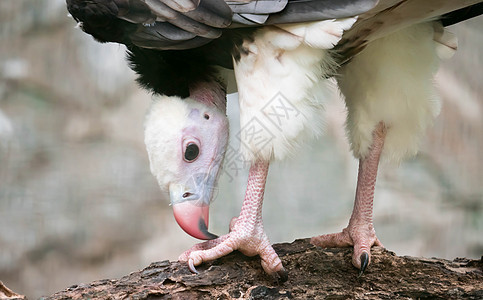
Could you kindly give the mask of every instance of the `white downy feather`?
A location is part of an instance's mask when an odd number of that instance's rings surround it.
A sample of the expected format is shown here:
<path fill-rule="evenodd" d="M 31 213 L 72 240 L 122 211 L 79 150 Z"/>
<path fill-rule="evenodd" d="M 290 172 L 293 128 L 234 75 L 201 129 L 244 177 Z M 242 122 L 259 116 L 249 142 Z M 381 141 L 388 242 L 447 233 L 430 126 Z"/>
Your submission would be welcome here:
<path fill-rule="evenodd" d="M 345 97 L 348 110 L 347 129 L 352 149 L 356 158 L 364 158 L 367 154 L 372 142 L 372 131 L 379 122 L 383 121 L 388 128 L 381 159 L 398 163 L 404 158 L 416 154 L 421 136 L 439 113 L 440 109 L 440 103 L 433 86 L 433 77 L 439 65 L 437 46 L 438 36 L 443 36 L 433 29 L 438 28 L 431 22 L 411 26 L 383 38 L 378 39 L 372 42 L 360 53 L 341 69 L 338 81 L 341 92 Z M 455 43 L 449 43 L 450 48 Z"/>
<path fill-rule="evenodd" d="M 292 25 L 268 26 L 256 32 L 253 41 L 242 44 L 249 54 L 242 54 L 240 61 L 234 63 L 239 94 L 241 130 L 237 136 L 241 142 L 241 152 L 245 159 L 252 161 L 259 159 L 265 160 L 282 159 L 297 150 L 299 145 L 308 138 L 312 138 L 320 132 L 324 97 L 323 91 L 327 89 L 327 81 L 323 79 L 327 72 L 334 69 L 335 64 L 328 52 L 340 39 L 343 31 L 351 27 L 357 18 L 341 19 Z"/>

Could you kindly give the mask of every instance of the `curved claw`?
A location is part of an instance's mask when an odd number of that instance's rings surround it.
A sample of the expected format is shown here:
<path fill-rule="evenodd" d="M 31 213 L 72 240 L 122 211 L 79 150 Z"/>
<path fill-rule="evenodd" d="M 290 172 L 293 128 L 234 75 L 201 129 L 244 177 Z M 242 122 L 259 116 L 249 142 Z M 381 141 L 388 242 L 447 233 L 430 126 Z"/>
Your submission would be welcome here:
<path fill-rule="evenodd" d="M 279 281 L 282 282 L 286 282 L 288 279 L 288 273 L 285 269 L 285 268 L 282 267 L 282 269 L 276 272 L 279 278 Z"/>
<path fill-rule="evenodd" d="M 359 271 L 359 276 L 360 278 L 363 274 L 369 263 L 369 254 L 367 252 L 363 252 L 360 257 L 361 264 L 360 273 Z"/>
<path fill-rule="evenodd" d="M 194 265 L 193 259 L 190 258 L 188 261 L 189 270 L 193 273 L 195 274 L 199 274 L 199 273 L 196 269 Z"/>

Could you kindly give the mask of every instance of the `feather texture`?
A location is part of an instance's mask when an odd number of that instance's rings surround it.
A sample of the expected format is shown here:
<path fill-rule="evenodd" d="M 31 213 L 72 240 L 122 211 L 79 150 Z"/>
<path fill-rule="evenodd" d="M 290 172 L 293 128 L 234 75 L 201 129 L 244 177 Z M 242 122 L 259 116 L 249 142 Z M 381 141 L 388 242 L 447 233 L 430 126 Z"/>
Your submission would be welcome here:
<path fill-rule="evenodd" d="M 195 48 L 202 46 L 220 37 L 223 29 L 230 28 L 250 27 L 271 24 L 296 23 L 348 17 L 354 16 L 367 11 L 375 6 L 378 0 L 278 0 L 274 1 L 260 0 L 202 0 L 198 1 L 182 0 L 101 0 L 97 1 L 81 0 L 67 0 L 67 8 L 74 18 L 82 24 L 81 28 L 101 42 L 115 42 L 152 49 L 165 50 L 175 49 L 180 50 Z"/>
<path fill-rule="evenodd" d="M 348 110 L 347 129 L 350 142 L 355 157 L 362 158 L 367 156 L 372 140 L 372 133 L 377 124 L 381 121 L 385 123 L 388 129 L 382 156 L 386 160 L 398 162 L 404 158 L 417 153 L 419 139 L 440 111 L 440 103 L 434 90 L 432 79 L 439 63 L 439 59 L 436 51 L 436 44 L 433 38 L 435 33 L 433 24 L 429 22 L 412 26 L 372 42 L 346 65 L 339 70 L 340 75 L 338 81 L 341 92 L 345 97 Z"/>
<path fill-rule="evenodd" d="M 243 50 L 240 60 L 235 63 L 235 74 L 239 88 L 240 115 L 241 129 L 238 137 L 242 145 L 241 149 L 245 159 L 253 161 L 260 159 L 268 161 L 272 159 L 282 159 L 293 152 L 308 138 L 312 138 L 320 132 L 324 95 L 323 90 L 327 88 L 327 82 L 322 78 L 336 67 L 328 51 L 340 40 L 343 30 L 350 28 L 356 19 L 352 18 L 337 21 L 333 20 L 295 25 L 286 25 L 275 27 L 266 27 L 254 33 L 253 40 L 245 41 L 242 46 Z"/>

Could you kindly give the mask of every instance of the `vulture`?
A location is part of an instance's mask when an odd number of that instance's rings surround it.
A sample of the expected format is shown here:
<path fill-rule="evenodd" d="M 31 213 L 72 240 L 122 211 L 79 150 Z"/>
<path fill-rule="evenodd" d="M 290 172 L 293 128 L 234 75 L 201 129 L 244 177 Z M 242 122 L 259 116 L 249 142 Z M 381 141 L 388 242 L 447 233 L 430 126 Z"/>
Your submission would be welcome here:
<path fill-rule="evenodd" d="M 482 0 L 273 0 L 67 0 L 67 8 L 82 29 L 100 42 L 114 42 L 126 45 L 129 64 L 138 75 L 140 85 L 158 95 L 151 105 L 145 121 L 145 140 L 151 170 L 162 190 L 168 192 L 176 221 L 191 236 L 208 241 L 197 244 L 182 254 L 179 259 L 187 262 L 191 271 L 203 262 L 213 260 L 236 250 L 250 256 L 259 254 L 263 270 L 286 281 L 287 273 L 264 231 L 262 217 L 264 190 L 270 163 L 296 154 L 305 141 L 319 135 L 323 116 L 324 92 L 328 78 L 335 77 L 346 102 L 347 112 L 346 130 L 354 155 L 359 161 L 359 171 L 353 212 L 347 227 L 338 233 L 313 237 L 310 242 L 321 247 L 354 247 L 352 264 L 362 273 L 370 263 L 370 247 L 381 244 L 375 233 L 372 218 L 372 207 L 379 159 L 397 162 L 416 153 L 419 140 L 439 111 L 439 103 L 431 81 L 441 58 L 450 57 L 457 47 L 456 40 L 444 27 L 481 14 Z M 209 206 L 222 166 L 228 139 L 228 121 L 226 115 L 226 97 L 234 74 L 240 109 L 240 152 L 250 164 L 246 193 L 239 216 L 231 221 L 229 234 L 218 237 L 208 231 Z"/>

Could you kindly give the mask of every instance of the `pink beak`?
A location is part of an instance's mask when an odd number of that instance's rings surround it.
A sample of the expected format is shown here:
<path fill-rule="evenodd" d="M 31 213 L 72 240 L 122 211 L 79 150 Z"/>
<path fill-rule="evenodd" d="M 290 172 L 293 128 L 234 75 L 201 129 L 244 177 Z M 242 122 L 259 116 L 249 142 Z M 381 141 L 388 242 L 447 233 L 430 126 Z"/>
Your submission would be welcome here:
<path fill-rule="evenodd" d="M 213 234 L 208 231 L 209 213 L 209 205 L 205 204 L 200 204 L 199 201 L 183 201 L 173 205 L 173 213 L 176 220 L 180 227 L 188 234 L 196 238 L 204 240 L 208 240 L 217 238 L 217 236 Z"/>

